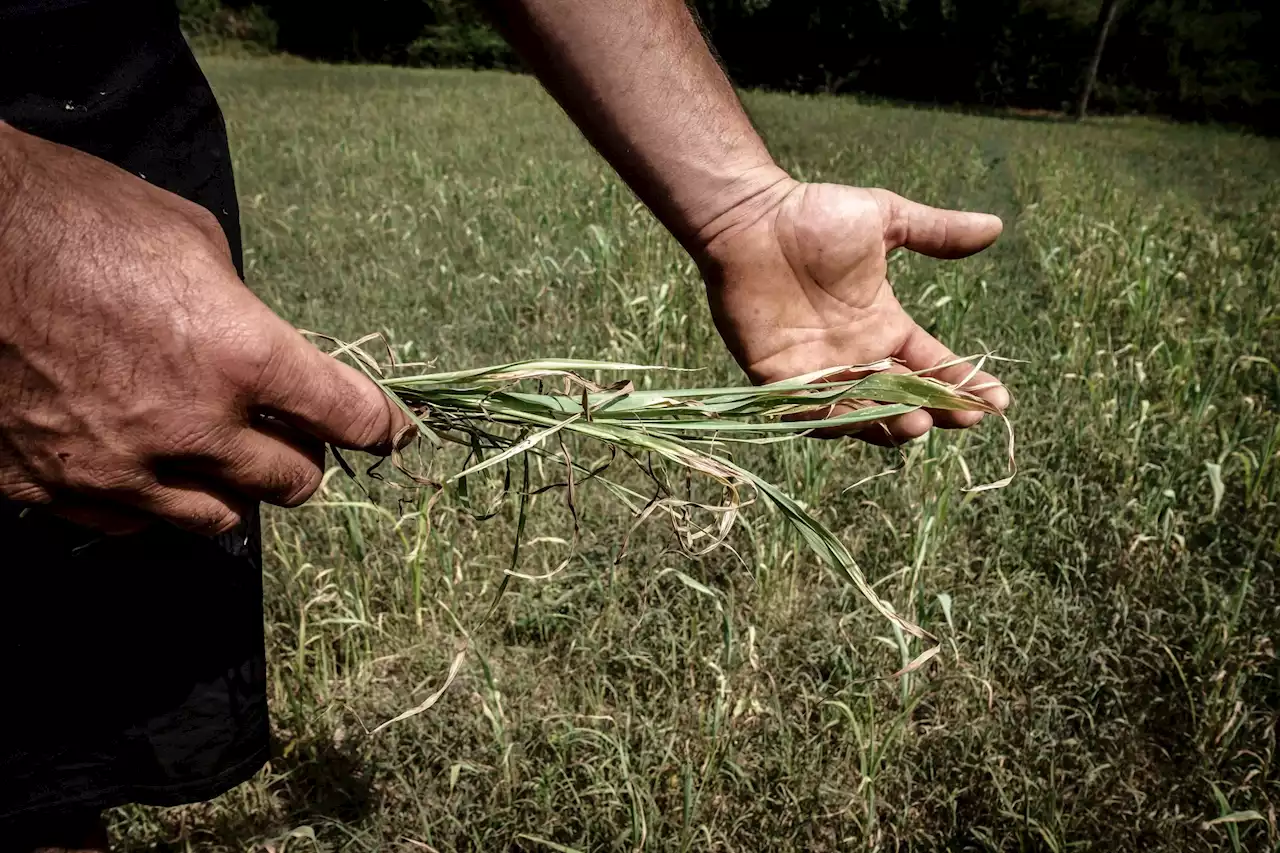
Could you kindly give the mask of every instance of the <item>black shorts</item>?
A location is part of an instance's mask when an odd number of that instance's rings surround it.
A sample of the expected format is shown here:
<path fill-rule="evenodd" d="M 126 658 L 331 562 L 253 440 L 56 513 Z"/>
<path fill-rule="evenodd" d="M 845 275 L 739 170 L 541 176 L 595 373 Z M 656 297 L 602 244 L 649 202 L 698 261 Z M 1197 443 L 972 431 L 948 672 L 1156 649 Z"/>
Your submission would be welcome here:
<path fill-rule="evenodd" d="M 268 758 L 269 724 L 266 704 L 259 532 L 256 516 L 234 533 L 211 540 L 163 527 L 130 537 L 104 538 L 40 513 L 0 501 L 0 644 L 8 662 L 0 698 L 0 848 L 10 828 L 73 811 L 99 809 L 129 802 L 173 804 L 211 798 L 253 775 Z M 94 154 L 206 207 L 219 218 L 242 270 L 238 215 L 223 119 L 211 91 L 182 37 L 173 4 L 118 0 L 0 0 L 0 118 L 21 130 Z"/>

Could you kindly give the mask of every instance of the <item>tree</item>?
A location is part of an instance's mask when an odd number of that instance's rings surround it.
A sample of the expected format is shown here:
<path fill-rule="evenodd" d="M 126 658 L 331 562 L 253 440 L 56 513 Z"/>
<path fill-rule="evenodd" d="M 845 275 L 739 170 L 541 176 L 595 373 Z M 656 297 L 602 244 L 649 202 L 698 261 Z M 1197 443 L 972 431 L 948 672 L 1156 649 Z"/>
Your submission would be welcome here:
<path fill-rule="evenodd" d="M 1117 15 L 1123 0 L 1103 0 L 1098 16 L 1095 31 L 1094 48 L 1082 82 L 1076 109 L 1076 119 L 1081 120 L 1086 116 L 1089 98 L 1096 83 L 1098 71 L 1108 35 Z"/>
<path fill-rule="evenodd" d="M 730 76 L 741 86 L 809 92 L 854 92 L 901 100 L 936 104 L 1068 110 L 1083 118 L 1089 111 L 1154 113 L 1185 120 L 1233 122 L 1280 136 L 1280 67 L 1274 46 L 1280 42 L 1280 0 L 684 0 L 695 7 Z M 194 38 L 247 40 L 325 61 L 370 61 L 396 64 L 518 68 L 518 62 L 478 8 L 493 5 L 486 0 L 177 0 L 185 30 Z"/>

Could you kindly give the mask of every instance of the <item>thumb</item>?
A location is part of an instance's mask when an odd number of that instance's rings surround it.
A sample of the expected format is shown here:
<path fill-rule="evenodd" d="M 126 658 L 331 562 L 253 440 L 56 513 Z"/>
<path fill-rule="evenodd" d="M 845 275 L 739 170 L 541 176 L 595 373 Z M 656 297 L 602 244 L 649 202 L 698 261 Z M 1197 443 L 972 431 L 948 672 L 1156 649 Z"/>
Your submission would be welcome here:
<path fill-rule="evenodd" d="M 999 217 L 991 214 L 940 209 L 915 202 L 885 190 L 873 190 L 884 217 L 886 250 L 903 248 L 940 259 L 962 258 L 981 251 L 994 243 L 1003 230 L 1003 224 Z"/>
<path fill-rule="evenodd" d="M 409 422 L 408 418 L 379 385 L 361 372 L 322 352 L 298 336 L 285 349 L 287 354 L 280 360 L 286 364 L 258 388 L 256 394 L 258 406 L 318 439 L 340 447 L 386 454 L 392 450 L 392 442 Z"/>

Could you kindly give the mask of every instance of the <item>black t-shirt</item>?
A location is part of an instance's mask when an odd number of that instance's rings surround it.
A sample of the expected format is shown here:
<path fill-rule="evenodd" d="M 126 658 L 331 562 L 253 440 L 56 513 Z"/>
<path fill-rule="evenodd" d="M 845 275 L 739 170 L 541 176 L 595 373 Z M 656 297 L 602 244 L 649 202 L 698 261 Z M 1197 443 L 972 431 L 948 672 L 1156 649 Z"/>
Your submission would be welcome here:
<path fill-rule="evenodd" d="M 72 810 L 105 808 L 127 802 L 167 804 L 210 798 L 253 774 L 267 758 L 268 740 L 257 514 L 242 529 L 213 540 L 161 526 L 136 536 L 105 538 L 35 511 L 0 501 L 0 645 L 7 657 L 0 697 L 0 851 L 32 825 Z M 209 209 L 222 223 L 239 269 L 241 254 L 238 214 L 222 115 L 180 32 L 174 4 L 138 0 L 0 0 L 0 118 L 26 132 L 96 155 Z"/>

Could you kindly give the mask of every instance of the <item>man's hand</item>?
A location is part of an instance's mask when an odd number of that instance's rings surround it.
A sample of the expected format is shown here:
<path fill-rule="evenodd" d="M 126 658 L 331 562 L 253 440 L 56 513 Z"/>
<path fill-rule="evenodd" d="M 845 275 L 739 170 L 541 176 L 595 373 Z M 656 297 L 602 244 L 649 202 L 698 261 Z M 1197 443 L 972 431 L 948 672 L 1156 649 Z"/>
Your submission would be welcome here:
<path fill-rule="evenodd" d="M 291 506 L 304 502 L 319 485 L 325 443 L 385 452 L 405 419 L 372 381 L 317 350 L 257 299 L 238 279 L 221 227 L 209 212 L 89 155 L 37 139 L 0 123 L 0 497 L 46 508 L 78 523 L 117 533 L 134 531 L 159 518 L 204 535 L 231 530 L 256 500 Z"/>
<path fill-rule="evenodd" d="M 497 22 L 541 80 L 594 145 L 701 265 L 717 327 L 740 364 L 756 382 L 778 380 L 830 367 L 896 357 L 913 369 L 928 369 L 952 357 L 950 351 L 915 324 L 899 305 L 886 278 L 886 255 L 900 246 L 938 257 L 961 257 L 987 247 L 1002 229 L 996 217 L 934 210 L 882 191 L 797 183 L 776 165 L 706 45 L 683 0 L 488 0 Z M 974 424 L 981 414 L 916 411 L 887 425 L 859 433 L 869 440 L 898 441 L 921 434 L 934 425 L 959 427 Z M 991 386 L 979 392 L 999 408 L 1009 403 L 1005 389 Z M 947 381 L 962 381 L 969 371 L 962 366 L 934 374 Z M 981 373 L 970 382 L 971 388 L 995 381 Z"/>
<path fill-rule="evenodd" d="M 788 179 L 775 181 L 711 223 L 702 251 L 695 250 L 707 280 L 708 296 L 717 328 L 740 365 L 756 383 L 771 382 L 835 366 L 868 363 L 891 357 L 900 360 L 908 370 L 925 370 L 953 360 L 956 355 L 912 320 L 896 299 L 886 275 L 886 255 L 902 247 L 937 258 L 961 258 L 986 248 L 1001 234 L 1002 222 L 992 215 L 939 210 L 912 202 L 887 191 L 826 184 L 803 184 Z M 920 436 L 932 427 L 968 427 L 980 420 L 982 413 L 919 410 L 865 431 L 867 440 L 897 442 Z M 945 381 L 963 382 L 1001 410 L 1009 404 L 1008 392 L 991 376 L 960 364 L 930 374 Z"/>

